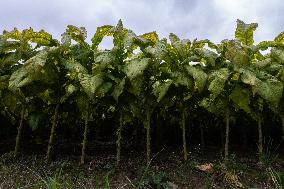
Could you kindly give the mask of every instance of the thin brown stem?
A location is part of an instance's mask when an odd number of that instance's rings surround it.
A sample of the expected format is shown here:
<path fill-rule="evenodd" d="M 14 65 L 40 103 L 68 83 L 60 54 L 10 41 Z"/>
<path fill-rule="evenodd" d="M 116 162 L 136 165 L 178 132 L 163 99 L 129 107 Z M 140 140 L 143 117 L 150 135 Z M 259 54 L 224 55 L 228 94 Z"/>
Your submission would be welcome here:
<path fill-rule="evenodd" d="M 259 115 L 258 122 L 258 146 L 259 158 L 261 161 L 261 157 L 263 153 L 263 142 L 262 127 L 261 118 Z"/>
<path fill-rule="evenodd" d="M 227 159 L 229 154 L 229 131 L 230 127 L 229 122 L 229 108 L 227 108 L 226 111 L 226 127 L 225 142 L 225 159 Z"/>
<path fill-rule="evenodd" d="M 118 166 L 120 162 L 121 158 L 121 138 L 122 138 L 121 134 L 123 125 L 122 112 L 120 114 L 119 123 L 119 127 L 116 134 L 117 136 L 117 142 L 116 140 L 117 148 L 116 161 L 116 165 Z"/>
<path fill-rule="evenodd" d="M 51 159 L 51 155 L 53 144 L 55 134 L 56 126 L 57 126 L 58 114 L 59 104 L 57 104 L 55 108 L 55 111 L 52 123 L 52 126 L 49 140 L 48 144 L 48 148 L 46 156 L 47 161 L 50 161 Z"/>
<path fill-rule="evenodd" d="M 186 162 L 187 158 L 187 151 L 186 140 L 186 136 L 185 121 L 185 110 L 183 110 L 182 113 L 182 124 L 181 122 L 182 126 L 183 141 L 183 149 L 184 159 Z"/>
<path fill-rule="evenodd" d="M 20 124 L 19 125 L 18 129 L 17 129 L 18 131 L 16 139 L 16 142 L 14 151 L 14 155 L 15 157 L 19 154 L 20 144 L 21 139 L 23 130 L 23 125 L 25 110 L 25 106 L 23 105 L 21 112 Z"/>
<path fill-rule="evenodd" d="M 146 144 L 146 149 L 147 153 L 146 151 L 147 157 L 147 165 L 150 161 L 151 151 L 151 141 L 150 130 L 151 132 L 150 128 L 151 130 L 150 125 L 150 119 L 151 115 L 149 114 L 147 114 L 146 121 L 146 126 L 145 124 L 146 130 L 146 141 L 147 139 Z"/>
<path fill-rule="evenodd" d="M 284 114 L 282 117 L 281 115 L 282 128 L 282 138 L 284 141 Z"/>
<path fill-rule="evenodd" d="M 82 149 L 81 154 L 80 164 L 83 165 L 85 162 L 85 156 L 86 156 L 85 154 L 87 142 L 87 137 L 89 128 L 88 128 L 89 126 L 88 121 L 89 115 L 88 106 L 85 114 L 84 134 L 83 135 Z"/>

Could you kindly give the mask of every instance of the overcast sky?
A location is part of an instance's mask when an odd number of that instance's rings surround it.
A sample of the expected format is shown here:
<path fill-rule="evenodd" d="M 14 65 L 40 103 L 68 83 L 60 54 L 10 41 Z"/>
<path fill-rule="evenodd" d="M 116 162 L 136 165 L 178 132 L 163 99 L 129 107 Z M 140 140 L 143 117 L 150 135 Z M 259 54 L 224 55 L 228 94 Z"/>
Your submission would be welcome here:
<path fill-rule="evenodd" d="M 201 39 L 208 38 L 214 42 L 218 42 L 223 39 L 228 38 L 233 38 L 234 34 L 234 29 L 238 18 L 247 23 L 256 22 L 260 25 L 255 35 L 255 41 L 270 40 L 284 30 L 284 0 L 138 0 L 50 0 L 46 1 L 42 0 L 2 0 L 1 4 L 0 19 L 0 30 L 10 30 L 16 27 L 20 29 L 32 27 L 36 30 L 44 29 L 50 33 L 56 38 L 60 38 L 61 33 L 63 33 L 67 25 L 71 24 L 80 27 L 86 27 L 89 40 L 95 32 L 97 27 L 105 24 L 115 25 L 119 19 L 122 19 L 124 26 L 132 30 L 137 34 L 140 34 L 156 30 L 160 38 L 167 37 L 171 31 L 182 38 L 194 39 L 195 38 Z"/>

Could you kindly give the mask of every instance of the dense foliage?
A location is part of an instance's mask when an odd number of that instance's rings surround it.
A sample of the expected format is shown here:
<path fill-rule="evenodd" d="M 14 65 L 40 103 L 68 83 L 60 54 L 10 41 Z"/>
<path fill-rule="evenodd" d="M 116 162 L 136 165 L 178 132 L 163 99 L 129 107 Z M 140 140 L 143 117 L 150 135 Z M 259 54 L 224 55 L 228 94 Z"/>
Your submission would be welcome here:
<path fill-rule="evenodd" d="M 85 154 L 87 146 L 89 126 L 94 125 L 96 130 L 103 129 L 97 125 L 101 125 L 106 118 L 112 120 L 110 125 L 103 126 L 115 129 L 117 152 L 117 163 L 119 163 L 121 150 L 122 131 L 139 127 L 145 129 L 146 159 L 150 162 L 151 152 L 151 138 L 153 132 L 164 133 L 161 122 L 168 122 L 181 128 L 184 159 L 188 156 L 187 148 L 189 135 L 187 130 L 193 124 L 200 123 L 198 126 L 201 131 L 201 143 L 204 144 L 204 131 L 218 122 L 224 123 L 224 156 L 228 157 L 229 151 L 230 125 L 238 119 L 248 119 L 250 123 L 257 123 L 258 152 L 261 157 L 263 150 L 263 127 L 281 130 L 284 138 L 284 100 L 283 96 L 284 68 L 284 33 L 279 34 L 273 41 L 263 41 L 255 45 L 253 35 L 257 27 L 256 23 L 246 24 L 238 19 L 235 34 L 235 39 L 222 41 L 217 45 L 208 40 L 196 40 L 181 39 L 173 33 L 169 34 L 169 39 L 159 39 L 155 31 L 138 36 L 131 30 L 124 28 L 120 20 L 116 26 L 105 25 L 98 28 L 90 43 L 86 42 L 87 33 L 85 29 L 72 26 L 68 26 L 60 41 L 53 39 L 51 35 L 44 31 L 35 32 L 31 29 L 6 31 L 0 36 L 0 104 L 2 116 L 18 127 L 15 148 L 15 156 L 19 153 L 22 133 L 25 125 L 29 125 L 34 131 L 43 130 L 50 125 L 50 135 L 47 148 L 47 159 L 50 160 L 56 132 L 60 125 L 69 125 L 68 129 L 76 132 L 78 127 L 84 126 L 82 141 L 81 164 L 85 163 Z M 104 37 L 113 37 L 113 48 L 102 51 L 99 47 Z M 276 123 L 278 128 L 272 128 L 272 124 L 263 123 Z M 4 124 L 1 124 L 0 128 L 3 132 Z M 241 125 L 240 130 L 244 129 Z"/>

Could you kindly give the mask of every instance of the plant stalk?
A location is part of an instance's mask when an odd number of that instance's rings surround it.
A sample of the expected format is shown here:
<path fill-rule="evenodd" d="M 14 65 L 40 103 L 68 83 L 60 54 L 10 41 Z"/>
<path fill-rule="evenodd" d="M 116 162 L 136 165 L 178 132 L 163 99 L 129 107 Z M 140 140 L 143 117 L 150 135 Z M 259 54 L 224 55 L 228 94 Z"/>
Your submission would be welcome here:
<path fill-rule="evenodd" d="M 229 108 L 227 108 L 226 111 L 226 127 L 225 142 L 225 159 L 227 159 L 229 154 L 229 131 L 230 127 L 229 122 Z"/>
<path fill-rule="evenodd" d="M 258 122 L 258 146 L 259 158 L 261 161 L 261 157 L 263 153 L 263 142 L 262 127 L 261 118 L 259 115 Z"/>
<path fill-rule="evenodd" d="M 21 114 L 20 123 L 18 129 L 17 129 L 18 131 L 16 139 L 16 142 L 14 152 L 14 157 L 15 157 L 19 154 L 20 144 L 22 134 L 23 130 L 23 125 L 25 110 L 26 110 L 24 104 L 21 111 Z"/>
<path fill-rule="evenodd" d="M 58 115 L 59 104 L 57 104 L 55 108 L 54 116 L 52 122 L 52 126 L 49 140 L 48 144 L 48 148 L 46 156 L 46 160 L 49 161 L 51 160 L 51 155 L 53 144 L 54 139 L 55 131 L 57 125 Z"/>
<path fill-rule="evenodd" d="M 150 125 L 150 120 L 151 116 L 148 112 L 146 119 L 146 124 L 145 126 L 146 130 L 146 134 L 147 140 L 146 138 L 147 142 L 146 140 L 147 144 L 146 145 L 146 149 L 147 153 L 146 151 L 147 159 L 147 164 L 150 163 L 151 147 L 151 143 L 150 128 L 151 130 Z"/>
<path fill-rule="evenodd" d="M 117 137 L 117 142 L 116 140 L 117 148 L 116 161 L 116 165 L 118 166 L 120 162 L 121 158 L 121 140 L 122 136 L 121 135 L 123 124 L 122 113 L 120 113 L 119 123 L 119 127 L 116 133 Z"/>
<path fill-rule="evenodd" d="M 184 159 L 186 162 L 187 158 L 187 153 L 186 140 L 186 136 L 185 121 L 185 110 L 183 110 L 182 113 L 182 123 L 181 121 L 182 127 L 183 142 L 183 149 Z"/>
<path fill-rule="evenodd" d="M 82 166 L 85 162 L 85 156 L 86 156 L 85 154 L 87 142 L 87 138 L 89 127 L 88 121 L 89 117 L 89 113 L 88 106 L 85 114 L 85 118 L 84 131 L 83 138 L 82 147 L 81 156 L 80 163 Z"/>
<path fill-rule="evenodd" d="M 281 115 L 282 128 L 282 140 L 284 140 L 284 114 L 282 117 Z"/>

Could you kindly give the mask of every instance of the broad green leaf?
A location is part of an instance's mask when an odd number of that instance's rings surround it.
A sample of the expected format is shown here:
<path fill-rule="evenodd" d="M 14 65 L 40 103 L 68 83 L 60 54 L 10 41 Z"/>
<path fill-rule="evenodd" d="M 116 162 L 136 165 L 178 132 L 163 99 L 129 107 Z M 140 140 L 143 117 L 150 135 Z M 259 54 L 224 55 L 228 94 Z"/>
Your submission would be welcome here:
<path fill-rule="evenodd" d="M 112 91 L 112 95 L 117 102 L 118 102 L 118 99 L 119 97 L 123 92 L 125 84 L 125 78 L 123 78 L 117 85 L 116 83 L 116 87 L 115 85 L 113 92 Z"/>
<path fill-rule="evenodd" d="M 227 80 L 228 80 L 229 74 L 229 70 L 226 68 L 222 68 L 213 72 L 209 75 L 209 80 L 211 80 L 210 84 L 208 88 L 208 89 L 211 93 L 212 97 L 210 98 L 214 99 L 222 92 L 224 91 L 224 87 Z"/>
<path fill-rule="evenodd" d="M 0 91 L 0 99 L 1 97 L 0 105 L 1 109 L 3 107 L 7 107 L 11 112 L 15 112 L 17 108 L 19 100 L 11 91 L 3 90 L 5 91 Z"/>
<path fill-rule="evenodd" d="M 205 98 L 200 101 L 199 105 L 204 108 L 208 111 L 216 115 L 223 115 L 224 117 L 224 111 L 226 108 L 227 104 L 226 104 L 224 99 L 219 97 L 213 100 L 209 98 Z"/>
<path fill-rule="evenodd" d="M 92 42 L 92 47 L 93 49 L 97 49 L 103 38 L 103 37 L 108 36 L 112 36 L 113 34 L 114 33 L 110 30 L 113 29 L 113 26 L 107 25 L 104 26 L 98 27 L 95 34 L 91 40 Z"/>
<path fill-rule="evenodd" d="M 276 77 L 279 78 L 280 81 L 284 82 L 284 68 L 283 66 L 280 70 L 279 68 L 279 71 Z"/>
<path fill-rule="evenodd" d="M 127 31 L 123 26 L 122 20 L 120 18 L 116 26 L 117 27 L 112 28 L 113 32 L 114 30 L 114 34 L 116 34 L 121 40 Z"/>
<path fill-rule="evenodd" d="M 32 42 L 37 44 L 37 47 L 46 46 L 54 46 L 58 45 L 58 41 L 52 38 L 52 36 L 48 33 L 43 30 L 41 30 L 38 32 L 34 32 L 32 28 L 25 30 L 22 33 L 23 38 L 22 39 Z"/>
<path fill-rule="evenodd" d="M 171 44 L 173 44 L 180 41 L 180 38 L 176 35 L 174 33 L 170 33 L 169 38 L 171 42 Z"/>
<path fill-rule="evenodd" d="M 192 41 L 192 45 L 191 48 L 194 49 L 199 48 L 203 48 L 206 44 L 207 41 L 203 40 L 199 40 L 195 39 Z"/>
<path fill-rule="evenodd" d="M 169 72 L 170 75 L 173 81 L 173 84 L 178 85 L 185 86 L 189 89 L 192 90 L 194 86 L 194 82 L 192 77 L 185 73 L 180 71 L 175 71 L 177 72 Z"/>
<path fill-rule="evenodd" d="M 253 39 L 253 33 L 256 29 L 258 26 L 258 24 L 256 23 L 246 24 L 242 21 L 238 19 L 237 22 L 237 27 L 235 31 L 235 38 L 239 40 L 245 45 L 249 46 L 253 45 L 254 40 Z"/>
<path fill-rule="evenodd" d="M 278 43 L 283 43 L 284 41 L 284 32 L 282 32 L 273 40 Z"/>
<path fill-rule="evenodd" d="M 79 73 L 78 75 L 79 81 L 82 87 L 84 92 L 88 95 L 89 98 L 92 99 L 94 98 L 98 88 L 103 84 L 104 80 L 103 78 L 104 78 L 102 74 L 98 74 L 94 76 L 87 74 Z"/>
<path fill-rule="evenodd" d="M 270 56 L 281 64 L 284 64 L 284 47 L 283 49 L 279 48 L 280 49 L 276 48 L 272 48 L 271 50 L 271 54 Z"/>
<path fill-rule="evenodd" d="M 58 41 L 52 38 L 52 36 L 48 33 L 43 30 L 41 30 L 38 32 L 33 31 L 33 29 L 32 28 L 26 29 L 21 32 L 15 28 L 13 31 L 9 32 L 4 32 L 5 37 L 8 38 L 21 41 L 22 43 L 26 43 L 26 45 L 28 45 L 27 42 L 37 43 L 37 47 L 46 46 L 56 46 L 58 45 Z"/>
<path fill-rule="evenodd" d="M 77 91 L 77 89 L 74 85 L 70 84 L 66 87 L 66 95 L 70 96 L 72 94 L 76 91 Z"/>
<path fill-rule="evenodd" d="M 8 40 L 6 37 L 0 35 L 0 53 L 8 53 L 14 50 L 16 50 L 20 47 L 21 43 L 20 42 L 15 40 L 15 41 Z"/>
<path fill-rule="evenodd" d="M 166 41 L 161 40 L 157 42 L 153 47 L 151 46 L 150 46 L 145 49 L 145 52 L 151 54 L 152 57 L 157 59 L 159 60 L 163 60 L 166 55 L 168 52 L 167 44 Z"/>
<path fill-rule="evenodd" d="M 176 50 L 175 51 L 171 48 L 170 47 L 169 51 L 173 53 L 177 53 L 181 58 L 187 58 L 190 50 L 190 45 L 191 45 L 189 40 L 180 40 L 175 34 L 171 33 L 170 32 L 169 38 L 171 42 L 171 47 L 172 47 Z"/>
<path fill-rule="evenodd" d="M 113 85 L 111 82 L 103 82 L 98 89 L 97 88 L 96 95 L 99 97 L 104 97 L 111 89 Z"/>
<path fill-rule="evenodd" d="M 250 93 L 248 89 L 244 87 L 237 85 L 233 90 L 230 95 L 229 97 L 234 103 L 236 105 L 241 109 L 245 111 L 246 113 L 251 114 L 251 110 L 249 106 L 250 104 Z"/>
<path fill-rule="evenodd" d="M 215 66 L 215 62 L 218 57 L 218 56 L 219 55 L 214 52 L 207 49 L 201 48 L 197 48 L 194 50 L 196 54 L 200 56 L 200 57 L 205 59 L 207 63 L 208 63 L 213 66 Z"/>
<path fill-rule="evenodd" d="M 135 43 L 138 39 L 136 35 L 133 31 L 129 30 L 128 30 L 125 35 L 124 39 L 123 40 L 124 48 L 128 50 L 129 51 L 130 51 L 134 50 L 137 46 L 136 47 Z"/>
<path fill-rule="evenodd" d="M 105 69 L 108 65 L 114 62 L 116 57 L 115 58 L 115 54 L 112 52 L 106 51 L 102 53 L 101 53 L 97 56 L 96 56 L 95 60 L 95 64 L 93 64 L 97 67 L 93 67 L 93 72 L 97 72 L 94 70 L 100 69 L 100 71 Z"/>
<path fill-rule="evenodd" d="M 78 73 L 86 74 L 88 73 L 87 69 L 82 65 L 80 63 L 76 62 L 73 60 L 67 60 L 69 61 L 64 61 L 63 64 L 67 70 L 71 72 L 72 73 L 73 73 L 80 74 Z"/>
<path fill-rule="evenodd" d="M 143 34 L 138 37 L 140 37 L 147 40 L 152 42 L 154 45 L 159 39 L 157 34 L 154 30 L 154 32 L 151 32 Z"/>
<path fill-rule="evenodd" d="M 9 89 L 13 91 L 16 91 L 17 89 L 27 85 L 33 82 L 33 81 L 40 80 L 42 75 L 44 71 L 44 67 L 46 63 L 47 55 L 48 57 L 48 52 L 47 50 L 43 50 L 35 56 L 31 58 L 20 68 L 13 73 L 10 78 L 9 83 Z"/>
<path fill-rule="evenodd" d="M 272 62 L 271 58 L 267 58 L 261 61 L 257 61 L 255 65 L 257 66 L 255 67 L 262 68 L 263 68 L 271 64 Z"/>
<path fill-rule="evenodd" d="M 156 32 L 145 33 L 145 34 L 138 36 L 132 31 L 131 30 L 127 30 L 123 39 L 124 48 L 128 50 L 128 51 L 132 53 L 137 47 L 144 47 L 149 44 L 154 44 L 158 41 L 158 37 L 156 33 Z"/>
<path fill-rule="evenodd" d="M 71 45 L 71 37 L 72 36 L 68 35 L 69 34 L 65 32 L 65 34 L 64 32 L 61 36 L 61 42 L 63 47 L 66 48 L 70 47 Z"/>
<path fill-rule="evenodd" d="M 57 100 L 54 93 L 54 90 L 47 88 L 49 89 L 47 89 L 42 92 L 38 94 L 38 98 L 39 96 L 45 103 L 49 104 L 53 104 L 57 103 Z"/>
<path fill-rule="evenodd" d="M 143 75 L 140 75 L 130 80 L 131 85 L 130 86 L 128 90 L 131 93 L 137 96 L 144 90 L 144 84 L 143 86 L 144 80 L 145 79 Z"/>
<path fill-rule="evenodd" d="M 123 24 L 121 20 L 119 20 L 117 26 L 112 28 L 110 31 L 113 32 L 113 41 L 114 47 L 115 47 L 120 50 L 122 50 L 124 46 L 123 43 L 123 41 L 128 30 L 123 27 Z"/>
<path fill-rule="evenodd" d="M 70 96 L 75 92 L 77 91 L 77 89 L 74 85 L 70 84 L 65 87 L 65 91 L 66 91 L 64 96 L 60 99 L 61 104 L 62 103 Z"/>
<path fill-rule="evenodd" d="M 263 50 L 262 51 L 266 50 L 270 47 L 274 47 L 278 45 L 273 41 L 261 41 L 261 42 L 257 44 L 256 48 L 259 50 Z"/>
<path fill-rule="evenodd" d="M 258 78 L 256 74 L 248 70 L 243 70 L 242 73 L 241 78 L 242 82 L 251 86 L 252 86 L 253 97 L 255 94 L 259 94 L 263 99 L 267 101 L 271 104 L 277 106 L 282 95 L 283 88 L 283 84 L 278 80 L 272 76 L 270 74 L 270 77 L 267 73 L 261 72 L 257 73 L 259 77 L 261 76 L 262 78 Z"/>
<path fill-rule="evenodd" d="M 133 102 L 134 103 L 130 103 L 129 106 L 130 110 L 134 117 L 141 118 L 139 119 L 144 119 L 144 118 L 141 112 L 141 109 L 138 105 L 137 107 L 137 103 Z"/>
<path fill-rule="evenodd" d="M 4 36 L 8 38 L 10 38 L 16 40 L 20 40 L 22 36 L 22 32 L 21 32 L 16 28 L 13 29 L 13 30 L 9 32 L 4 30 L 3 33 Z"/>
<path fill-rule="evenodd" d="M 28 120 L 29 125 L 33 132 L 34 131 L 40 126 L 41 121 L 43 117 L 44 116 L 40 113 L 38 113 L 34 112 L 30 114 Z"/>
<path fill-rule="evenodd" d="M 68 25 L 66 30 L 62 35 L 62 36 L 61 40 L 63 47 L 67 48 L 70 47 L 71 43 L 71 39 L 75 41 L 85 48 L 88 48 L 89 46 L 89 44 L 85 42 L 85 40 L 87 37 L 87 32 L 85 28 L 83 27 L 78 28 L 78 27 L 70 25 Z"/>
<path fill-rule="evenodd" d="M 278 106 L 278 104 L 282 96 L 283 89 L 283 85 L 282 82 L 281 82 L 276 79 L 270 78 L 264 81 L 258 80 L 257 80 L 256 84 L 253 86 L 253 90 L 258 94 L 265 100 L 266 100 L 270 103 L 275 106 Z"/>
<path fill-rule="evenodd" d="M 78 28 L 78 27 L 72 25 L 68 25 L 66 31 L 67 33 L 71 35 L 72 39 L 78 42 L 83 41 L 87 38 L 87 32 L 85 28 L 83 27 Z"/>
<path fill-rule="evenodd" d="M 245 65 L 250 63 L 250 58 L 253 54 L 252 55 L 252 50 L 249 48 L 241 45 L 238 41 L 232 40 L 228 41 L 224 41 L 223 44 L 225 48 L 225 58 L 231 61 L 232 63 L 240 65 Z"/>
<path fill-rule="evenodd" d="M 198 92 L 202 92 L 205 86 L 207 81 L 207 77 L 208 77 L 206 73 L 203 71 L 201 67 L 197 66 L 186 65 L 188 66 L 185 67 L 187 72 L 194 78 L 195 88 L 196 90 L 197 88 Z"/>
<path fill-rule="evenodd" d="M 90 99 L 85 95 L 81 93 L 82 94 L 77 96 L 76 95 L 75 100 L 80 111 L 83 115 L 86 111 L 86 107 L 90 106 L 89 105 Z"/>
<path fill-rule="evenodd" d="M 255 74 L 255 73 L 252 72 L 248 70 L 242 70 L 241 79 L 243 83 L 253 86 L 256 85 L 256 84 L 258 80 L 258 79 Z"/>
<path fill-rule="evenodd" d="M 7 69 L 11 68 L 11 66 L 18 64 L 18 63 L 21 58 L 22 57 L 18 54 L 20 53 L 9 52 L 7 53 L 6 53 L 3 55 L 2 56 L 0 59 L 0 69 L 6 70 L 4 69 L 9 68 Z"/>
<path fill-rule="evenodd" d="M 172 80 L 169 80 L 164 82 L 156 81 L 153 85 L 153 93 L 157 98 L 157 102 L 160 102 L 167 93 L 167 92 L 169 89 L 169 88 L 173 82 Z"/>
<path fill-rule="evenodd" d="M 8 75 L 2 75 L 4 76 L 0 76 L 0 90 L 5 89 L 8 87 L 9 81 L 10 76 Z"/>
<path fill-rule="evenodd" d="M 140 60 L 138 59 L 134 59 L 130 61 L 130 62 L 126 64 L 124 71 L 128 78 L 131 80 L 136 77 L 143 74 L 144 70 L 146 69 L 150 62 L 150 59 L 148 58 L 144 58 Z"/>

